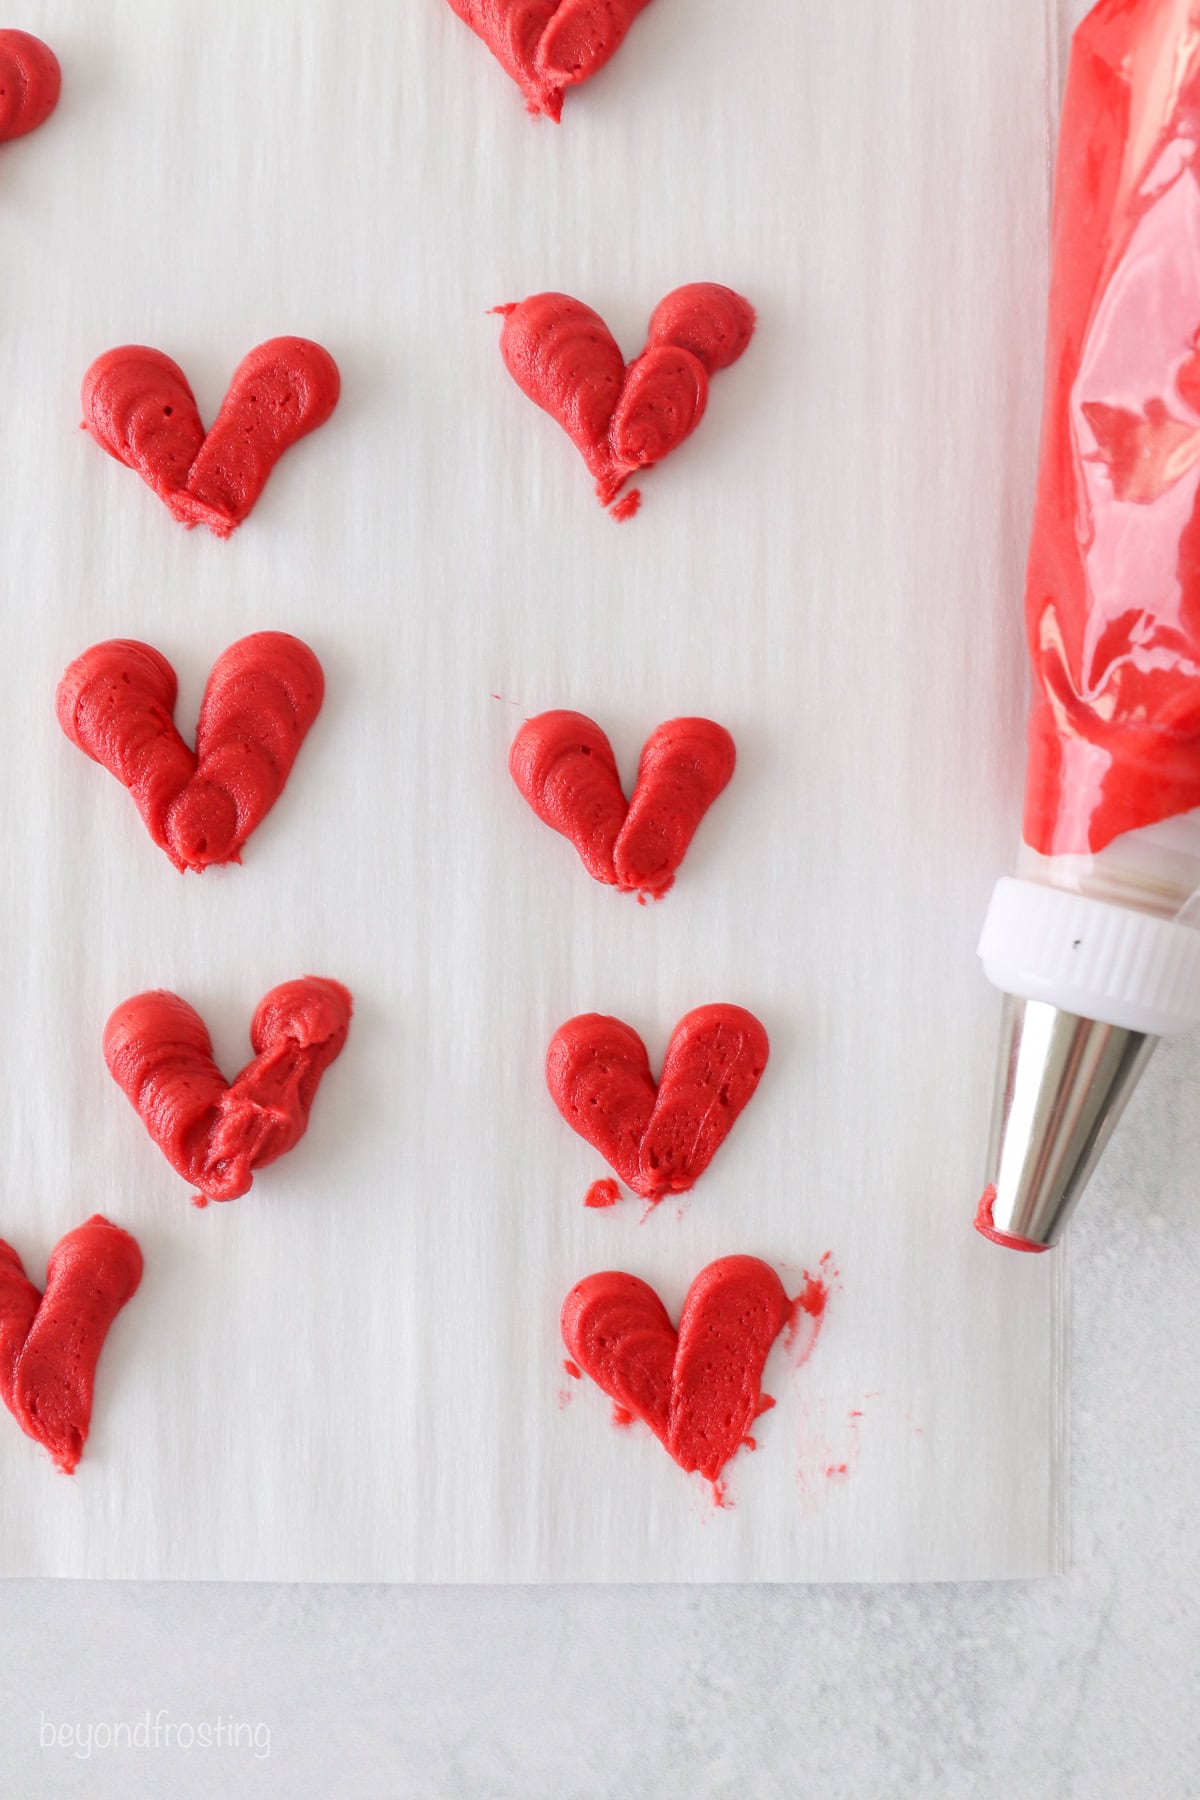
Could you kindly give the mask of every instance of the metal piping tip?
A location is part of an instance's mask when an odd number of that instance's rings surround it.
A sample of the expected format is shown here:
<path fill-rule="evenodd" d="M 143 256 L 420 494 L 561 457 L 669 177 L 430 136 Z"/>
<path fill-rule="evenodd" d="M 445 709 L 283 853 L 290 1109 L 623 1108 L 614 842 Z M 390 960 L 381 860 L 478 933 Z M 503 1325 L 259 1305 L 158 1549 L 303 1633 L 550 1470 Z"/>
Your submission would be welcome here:
<path fill-rule="evenodd" d="M 1005 995 L 986 1185 L 975 1219 L 976 1228 L 994 1242 L 1023 1251 L 1043 1251 L 1058 1241 L 1158 1041 L 1157 1037 L 1079 1016 L 1044 1002 Z"/>

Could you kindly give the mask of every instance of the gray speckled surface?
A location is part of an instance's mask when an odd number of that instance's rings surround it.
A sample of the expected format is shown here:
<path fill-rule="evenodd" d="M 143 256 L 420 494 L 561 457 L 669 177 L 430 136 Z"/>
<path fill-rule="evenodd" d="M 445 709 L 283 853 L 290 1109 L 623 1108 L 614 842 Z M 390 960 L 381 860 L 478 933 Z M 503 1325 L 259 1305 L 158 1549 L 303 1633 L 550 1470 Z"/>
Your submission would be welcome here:
<path fill-rule="evenodd" d="M 1200 1044 L 1161 1050 L 1074 1228 L 1074 1569 L 1056 1582 L 913 1588 L 431 1589 L 110 1586 L 19 1582 L 0 1587 L 0 1794 L 7 1800 L 44 1795 L 346 1795 L 531 1800 L 615 1796 L 935 1796 L 1075 1800 L 1179 1800 L 1200 1794 L 1200 1563 L 1194 1531 L 1200 1392 L 1200 1108 Z M 270 1728 L 269 1756 L 219 1749 L 41 1750 L 42 1722 L 137 1720 L 162 1708 L 177 1723 L 233 1717 Z"/>

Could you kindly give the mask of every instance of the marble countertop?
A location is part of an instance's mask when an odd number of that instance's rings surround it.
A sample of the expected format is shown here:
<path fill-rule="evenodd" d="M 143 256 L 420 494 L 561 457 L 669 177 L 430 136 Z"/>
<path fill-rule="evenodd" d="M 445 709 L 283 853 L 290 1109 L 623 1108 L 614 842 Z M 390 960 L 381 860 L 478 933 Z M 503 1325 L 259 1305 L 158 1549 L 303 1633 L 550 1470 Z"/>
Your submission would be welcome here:
<path fill-rule="evenodd" d="M 0 1588 L 0 1791 L 6 1800 L 45 1795 L 193 1796 L 269 1794 L 533 1800 L 803 1796 L 855 1800 L 894 1795 L 1079 1800 L 1183 1800 L 1200 1794 L 1200 1561 L 1194 1528 L 1200 1431 L 1200 1044 L 1161 1049 L 1073 1229 L 1073 1570 L 1047 1582 L 902 1588 L 422 1589 L 9 1583 Z M 98 1725 L 148 1720 L 171 1745 L 103 1749 Z M 182 1727 L 243 1725 L 238 1746 L 178 1747 Z M 42 1739 L 81 1724 L 94 1732 L 64 1747 Z"/>

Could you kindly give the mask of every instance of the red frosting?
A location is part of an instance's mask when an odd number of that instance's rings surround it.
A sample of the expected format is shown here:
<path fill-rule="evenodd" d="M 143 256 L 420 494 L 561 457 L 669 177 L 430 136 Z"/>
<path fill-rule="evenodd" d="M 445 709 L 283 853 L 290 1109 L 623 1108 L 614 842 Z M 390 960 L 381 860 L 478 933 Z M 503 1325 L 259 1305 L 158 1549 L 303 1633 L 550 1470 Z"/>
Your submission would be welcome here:
<path fill-rule="evenodd" d="M 732 737 L 723 727 L 703 718 L 677 718 L 658 727 L 644 745 L 632 800 L 626 803 L 610 742 L 597 724 L 579 713 L 555 710 L 532 718 L 520 729 L 510 749 L 509 766 L 514 781 L 539 818 L 572 842 L 589 873 L 600 882 L 659 897 L 671 887 L 677 870 L 707 809 L 730 781 L 737 757 Z"/>
<path fill-rule="evenodd" d="M 106 1066 L 173 1167 L 198 1190 L 198 1202 L 231 1200 L 250 1190 L 253 1172 L 290 1151 L 303 1135 L 322 1075 L 343 1049 L 353 1008 L 349 992 L 335 981 L 308 976 L 276 987 L 260 1003 L 249 1031 L 256 1057 L 228 1084 L 214 1061 L 209 1033 L 198 1013 L 177 995 L 159 990 L 140 994 L 115 1009 L 104 1030 Z"/>
<path fill-rule="evenodd" d="M 279 798 L 305 736 L 320 710 L 324 688 L 322 668 L 310 648 L 285 633 L 261 632 L 235 642 L 215 662 L 202 699 L 194 752 L 172 723 L 178 685 L 172 667 L 154 647 L 131 640 L 113 640 L 92 647 L 67 667 L 56 692 L 57 717 L 66 736 L 128 788 L 152 837 L 180 871 L 240 860 L 241 847 Z"/>
<path fill-rule="evenodd" d="M 766 1356 L 789 1318 L 790 1304 L 776 1272 L 754 1257 L 734 1256 L 715 1261 L 702 1270 L 688 1290 L 676 1332 L 657 1293 L 638 1277 L 622 1272 L 597 1273 L 580 1282 L 567 1297 L 561 1315 L 562 1338 L 571 1357 L 624 1414 L 644 1421 L 682 1469 L 698 1472 L 715 1484 L 723 1467 L 749 1438 L 750 1425 L 774 1402 L 760 1392 Z"/>
<path fill-rule="evenodd" d="M 277 461 L 290 446 L 328 420 L 338 400 L 341 379 L 335 362 L 321 346 L 301 338 L 276 338 L 257 347 L 239 364 L 213 427 L 206 436 L 192 391 L 181 369 L 159 350 L 130 345 L 104 352 L 89 368 L 82 386 L 83 425 L 109 454 L 135 471 L 161 497 L 175 518 L 189 527 L 205 523 L 218 537 L 227 538 L 251 511 Z"/>
<path fill-rule="evenodd" d="M 566 88 L 581 83 L 598 72 L 619 47 L 635 18 L 650 0 L 448 0 L 456 13 L 478 34 L 522 90 L 530 114 L 544 114 L 558 122 Z"/>
<path fill-rule="evenodd" d="M 735 1006 L 718 1004 L 699 1007 L 679 1021 L 669 1044 L 659 1084 L 655 1084 L 641 1037 L 620 1020 L 595 1014 L 576 1016 L 557 1030 L 547 1054 L 545 1079 L 564 1120 L 600 1152 L 632 1191 L 655 1204 L 669 1194 L 689 1190 L 706 1169 L 756 1089 L 770 1052 L 766 1032 L 753 1014 Z"/>
<path fill-rule="evenodd" d="M 91 1417 L 96 1366 L 113 1319 L 138 1289 L 144 1264 L 136 1239 L 96 1214 L 83 1225 L 62 1238 L 50 1256 L 44 1296 L 27 1278 L 19 1255 L 0 1240 L 0 1397 L 26 1433 L 46 1448 L 60 1471 L 73 1473 L 83 1453 Z"/>
<path fill-rule="evenodd" d="M 19 30 L 4 29 L 0 31 L 0 143 L 20 137 L 42 125 L 56 107 L 60 95 L 61 70 L 54 52 L 38 38 Z"/>
<path fill-rule="evenodd" d="M 1200 138 L 1200 20 L 1195 7 L 1152 0 L 1103 0 L 1076 33 L 1059 146 L 1041 466 L 1027 586 L 1027 625 L 1036 678 L 1025 821 L 1027 842 L 1046 854 L 1100 850 L 1114 835 L 1200 806 Z"/>
<path fill-rule="evenodd" d="M 565 295 L 547 292 L 495 310 L 505 317 L 500 348 L 508 370 L 521 389 L 560 424 L 578 448 L 594 478 L 601 503 L 607 506 L 633 474 L 646 471 L 678 447 L 699 424 L 707 403 L 709 376 L 737 361 L 750 342 L 756 317 L 751 304 L 726 286 L 697 282 L 669 293 L 652 315 L 644 351 L 628 367 L 614 338 L 593 309 Z M 616 510 L 626 518 L 636 509 L 632 494 Z"/>
<path fill-rule="evenodd" d="M 974 1221 L 976 1230 L 993 1243 L 1022 1253 L 1041 1254 L 1050 1247 L 1006 1232 L 994 1227 L 993 1212 L 996 1195 L 995 1186 L 989 1186 L 982 1195 Z"/>

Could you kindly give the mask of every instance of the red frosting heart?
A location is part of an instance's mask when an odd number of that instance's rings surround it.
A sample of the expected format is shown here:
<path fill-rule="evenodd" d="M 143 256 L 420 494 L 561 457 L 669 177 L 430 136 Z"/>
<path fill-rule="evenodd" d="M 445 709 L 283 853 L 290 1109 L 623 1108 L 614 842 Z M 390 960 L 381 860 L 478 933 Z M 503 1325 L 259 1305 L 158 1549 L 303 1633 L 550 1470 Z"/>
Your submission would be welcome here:
<path fill-rule="evenodd" d="M 337 982 L 309 976 L 280 985 L 265 996 L 255 1013 L 250 1034 L 256 1057 L 228 1084 L 214 1061 L 210 1037 L 201 1017 L 179 996 L 159 990 L 138 995 L 115 1009 L 104 1030 L 104 1053 L 107 1066 L 172 1166 L 198 1190 L 197 1204 L 235 1199 L 249 1190 L 254 1171 L 290 1151 L 304 1134 L 321 1077 L 344 1047 L 352 1012 L 351 994 Z"/>
<path fill-rule="evenodd" d="M 538 817 L 572 842 L 590 875 L 604 883 L 659 898 L 669 889 L 702 818 L 732 776 L 737 755 L 732 737 L 723 727 L 703 718 L 677 718 L 658 727 L 643 747 L 632 801 L 626 802 L 609 739 L 594 721 L 575 712 L 555 711 L 533 717 L 520 729 L 510 749 L 509 769 L 516 784 Z"/>
<path fill-rule="evenodd" d="M 134 1238 L 96 1214 L 82 1226 L 63 1237 L 50 1256 L 44 1296 L 28 1279 L 16 1250 L 0 1240 L 0 1397 L 26 1433 L 46 1448 L 61 1471 L 73 1473 L 88 1439 L 96 1365 L 113 1320 L 137 1289 L 143 1272 L 142 1254 Z"/>
<path fill-rule="evenodd" d="M 573 1018 L 557 1030 L 546 1055 L 546 1080 L 551 1094 L 567 1123 L 597 1149 L 631 1190 L 655 1204 L 668 1194 L 689 1190 L 707 1167 L 755 1091 L 769 1057 L 766 1030 L 752 1014 L 734 1005 L 714 1004 L 687 1013 L 674 1030 L 657 1086 L 640 1036 L 621 1020 L 592 1013 Z"/>
<path fill-rule="evenodd" d="M 0 143 L 20 137 L 42 125 L 57 105 L 61 86 L 61 70 L 55 54 L 45 43 L 30 34 L 14 29 L 2 29 L 0 33 Z"/>
<path fill-rule="evenodd" d="M 506 367 L 521 389 L 560 424 L 578 448 L 595 480 L 600 503 L 608 505 L 633 474 L 650 468 L 678 447 L 699 424 L 707 403 L 709 376 L 737 361 L 749 344 L 755 325 L 754 307 L 731 289 L 709 283 L 696 283 L 674 290 L 652 314 L 644 352 L 627 366 L 614 338 L 596 312 L 562 293 L 543 293 L 495 310 L 505 318 L 500 344 Z M 629 517 L 640 498 L 634 490 L 614 512 Z"/>
<path fill-rule="evenodd" d="M 522 90 L 530 114 L 544 114 L 558 122 L 566 88 L 585 81 L 598 72 L 620 46 L 635 18 L 651 0 L 448 0 L 454 11 L 478 34 Z"/>
<path fill-rule="evenodd" d="M 328 420 L 340 395 L 338 366 L 321 346 L 300 338 L 275 338 L 255 348 L 239 365 L 213 426 L 206 436 L 192 392 L 182 370 L 159 350 L 130 345 L 104 352 L 89 368 L 82 386 L 83 426 L 111 456 L 136 471 L 184 525 L 206 524 L 218 537 L 227 538 L 252 510 L 276 462 L 290 446 Z"/>
<path fill-rule="evenodd" d="M 726 1463 L 749 1438 L 752 1421 L 774 1403 L 760 1392 L 766 1356 L 793 1311 L 776 1271 L 755 1257 L 733 1256 L 713 1262 L 700 1272 L 688 1290 L 677 1333 L 658 1294 L 641 1279 L 623 1272 L 606 1272 L 583 1279 L 566 1298 L 561 1315 L 562 1336 L 570 1356 L 616 1404 L 620 1417 L 634 1416 L 647 1424 L 675 1461 L 688 1472 L 698 1471 L 714 1484 Z"/>
<path fill-rule="evenodd" d="M 194 752 L 184 741 L 172 721 L 178 686 L 173 668 L 155 648 L 137 641 L 113 640 L 92 647 L 67 667 L 56 692 L 57 717 L 67 738 L 117 777 L 130 792 L 152 837 L 180 871 L 240 860 L 241 847 L 281 794 L 298 751 L 321 706 L 324 688 L 322 669 L 313 652 L 298 639 L 283 633 L 262 631 L 235 642 L 214 664 L 202 700 Z"/>

